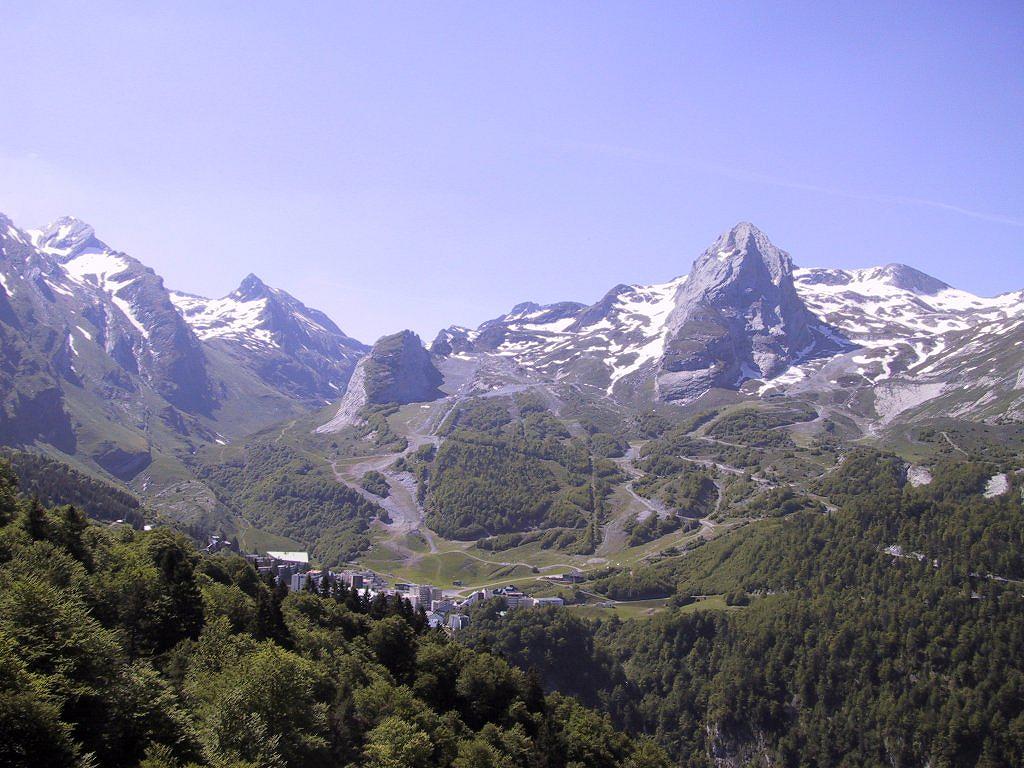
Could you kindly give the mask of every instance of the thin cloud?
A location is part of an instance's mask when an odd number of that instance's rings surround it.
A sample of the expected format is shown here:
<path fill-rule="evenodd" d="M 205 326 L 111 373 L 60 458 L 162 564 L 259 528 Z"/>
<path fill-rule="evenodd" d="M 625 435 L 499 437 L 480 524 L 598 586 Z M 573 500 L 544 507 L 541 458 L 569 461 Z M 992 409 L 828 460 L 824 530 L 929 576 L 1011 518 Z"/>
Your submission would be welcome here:
<path fill-rule="evenodd" d="M 975 219 L 1024 228 L 1024 219 L 1015 217 L 969 209 L 939 201 L 916 197 L 870 193 L 862 193 L 810 184 L 795 182 L 757 174 L 751 174 L 730 169 L 720 168 L 720 171 L 729 175 L 777 187 L 793 189 L 886 204 L 923 206 L 955 213 Z"/>
<path fill-rule="evenodd" d="M 941 201 L 918 197 L 859 192 L 793 181 L 723 166 L 682 160 L 659 153 L 626 146 L 603 144 L 583 144 L 581 148 L 597 153 L 610 155 L 637 162 L 691 167 L 741 180 L 777 187 L 885 204 L 926 207 L 949 212 L 976 219 L 1016 227 L 1024 227 L 1024 218 L 969 209 Z"/>

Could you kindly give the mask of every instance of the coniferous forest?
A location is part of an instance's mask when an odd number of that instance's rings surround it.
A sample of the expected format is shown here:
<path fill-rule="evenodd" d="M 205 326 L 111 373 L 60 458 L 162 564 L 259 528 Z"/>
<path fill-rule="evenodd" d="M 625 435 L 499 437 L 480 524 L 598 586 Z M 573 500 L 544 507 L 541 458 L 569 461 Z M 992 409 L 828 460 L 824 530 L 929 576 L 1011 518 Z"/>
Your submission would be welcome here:
<path fill-rule="evenodd" d="M 843 505 L 834 515 L 805 512 L 738 532 L 679 558 L 638 571 L 632 585 L 620 574 L 587 586 L 604 591 L 654 589 L 673 593 L 676 606 L 691 605 L 696 595 L 728 593 L 741 608 L 722 611 L 668 611 L 647 621 L 590 622 L 558 612 L 481 616 L 464 639 L 540 672 L 545 682 L 609 712 L 620 727 L 653 735 L 683 765 L 713 765 L 716 757 L 729 757 L 727 764 L 814 766 L 866 765 L 1011 766 L 1024 764 L 1024 524 L 1019 493 L 987 499 L 980 492 L 993 467 L 969 463 L 945 465 L 929 487 L 914 488 L 905 482 L 895 458 L 869 450 L 852 453 L 824 488 Z"/>
<path fill-rule="evenodd" d="M 471 627 L 452 640 L 399 598 L 381 595 L 372 600 L 343 586 L 290 592 L 236 554 L 200 554 L 186 536 L 164 527 L 147 532 L 92 522 L 72 504 L 49 506 L 21 492 L 8 463 L 0 471 L 0 762 L 6 765 L 185 766 L 712 766 L 721 755 L 731 764 L 1004 766 L 1024 761 L 1024 520 L 1016 494 L 986 499 L 980 492 L 993 467 L 982 463 L 949 464 L 927 488 L 909 486 L 892 456 L 855 450 L 818 490 L 842 504 L 833 515 L 806 510 L 746 528 L 681 557 L 655 562 L 633 573 L 639 584 L 624 585 L 624 574 L 594 575 L 584 586 L 608 593 L 655 584 L 677 607 L 646 621 L 588 620 L 563 608 L 505 612 L 501 598 L 474 609 Z M 115 502 L 72 470 L 35 482 L 55 498 L 82 498 L 91 508 Z M 687 611 L 704 594 L 729 594 L 726 611 Z M 32 478 L 47 469 L 31 465 Z"/>
<path fill-rule="evenodd" d="M 49 508 L 19 492 L 8 464 L 0 465 L 0 764 L 7 766 L 189 766 L 246 767 L 367 766 L 372 768 L 502 766 L 529 768 L 572 766 L 669 766 L 661 748 L 614 728 L 611 718 L 558 693 L 545 694 L 537 675 L 522 670 L 496 655 L 456 644 L 434 629 L 402 599 L 380 597 L 372 601 L 344 587 L 326 594 L 294 592 L 260 579 L 250 563 L 236 555 L 201 556 L 185 537 L 166 528 L 143 533 L 126 526 L 112 529 L 90 524 L 82 511 L 70 505 Z"/>

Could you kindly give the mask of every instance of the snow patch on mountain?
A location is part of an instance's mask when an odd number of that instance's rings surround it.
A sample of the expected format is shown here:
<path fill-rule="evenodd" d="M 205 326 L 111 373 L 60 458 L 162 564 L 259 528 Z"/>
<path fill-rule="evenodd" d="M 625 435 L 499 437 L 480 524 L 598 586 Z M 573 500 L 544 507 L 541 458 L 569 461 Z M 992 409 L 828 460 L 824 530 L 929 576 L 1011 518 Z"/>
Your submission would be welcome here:
<path fill-rule="evenodd" d="M 72 279 L 81 284 L 91 284 L 107 292 L 115 292 L 134 282 L 135 277 L 125 277 L 131 266 L 125 258 L 111 252 L 97 249 L 90 249 L 64 263 L 64 269 Z"/>
<path fill-rule="evenodd" d="M 633 293 L 621 295 L 615 305 L 615 312 L 621 320 L 623 331 L 642 334 L 641 340 L 627 346 L 616 345 L 615 356 L 608 361 L 611 366 L 610 381 L 607 391 L 610 395 L 616 383 L 622 378 L 639 370 L 646 364 L 660 359 L 664 352 L 667 333 L 667 320 L 674 308 L 678 288 L 688 279 L 684 276 L 667 283 L 644 287 L 634 287 Z"/>
<path fill-rule="evenodd" d="M 86 223 L 73 217 L 65 216 L 40 229 L 29 230 L 27 233 L 32 245 L 42 252 L 55 257 L 62 261 L 80 252 L 85 248 L 90 246 L 97 247 L 103 246 L 95 238 L 95 233 L 93 227 Z"/>
<path fill-rule="evenodd" d="M 903 264 L 858 270 L 822 269 L 799 269 L 794 272 L 797 291 L 809 309 L 865 351 L 851 359 L 860 373 L 875 382 L 889 379 L 911 370 L 917 376 L 934 374 L 957 335 L 984 325 L 1024 315 L 1024 295 L 1020 292 L 985 298 L 949 286 Z"/>
<path fill-rule="evenodd" d="M 219 299 L 209 299 L 172 291 L 170 295 L 171 300 L 200 339 L 204 341 L 219 338 L 232 338 L 240 340 L 249 340 L 272 347 L 275 343 L 270 331 L 262 327 L 263 317 L 267 304 L 267 298 L 261 298 L 247 301 L 238 299 L 232 295 Z"/>
<path fill-rule="evenodd" d="M 894 282 L 885 268 L 872 268 L 853 271 L 811 268 L 794 270 L 797 292 L 812 311 L 860 342 L 869 342 L 875 335 L 900 328 L 904 337 L 916 333 L 934 334 L 967 329 L 982 322 L 1000 319 L 1024 312 L 1024 304 L 1019 293 L 986 298 L 947 286 L 931 294 L 905 288 Z"/>
<path fill-rule="evenodd" d="M 108 294 L 111 301 L 123 314 L 144 339 L 149 339 L 149 331 L 140 319 L 131 302 L 121 295 L 122 290 L 138 281 L 138 275 L 134 273 L 132 263 L 122 256 L 110 251 L 89 246 L 62 264 L 63 268 L 71 280 L 82 285 L 90 285 Z M 71 294 L 51 284 L 59 292 Z"/>

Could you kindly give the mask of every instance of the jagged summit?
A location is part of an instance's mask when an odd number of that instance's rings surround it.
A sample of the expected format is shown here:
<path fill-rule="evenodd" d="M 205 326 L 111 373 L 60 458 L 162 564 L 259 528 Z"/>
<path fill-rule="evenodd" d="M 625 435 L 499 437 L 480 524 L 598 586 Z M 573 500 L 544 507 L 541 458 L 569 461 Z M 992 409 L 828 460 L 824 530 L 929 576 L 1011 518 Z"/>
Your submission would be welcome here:
<path fill-rule="evenodd" d="M 698 277 L 703 278 L 700 282 L 721 284 L 735 279 L 745 272 L 756 278 L 757 273 L 766 272 L 771 282 L 777 285 L 793 272 L 793 265 L 788 253 L 777 248 L 761 230 L 749 222 L 740 222 L 722 235 L 696 260 L 690 275 L 691 289 Z"/>
<path fill-rule="evenodd" d="M 343 392 L 356 363 L 369 350 L 367 346 L 348 336 L 324 313 L 307 306 L 286 292 L 269 286 L 252 272 L 242 280 L 237 289 L 219 300 L 180 293 L 172 293 L 172 301 L 202 342 L 213 344 L 256 372 L 261 379 L 292 398 L 311 403 L 328 401 Z"/>
<path fill-rule="evenodd" d="M 63 261 L 78 255 L 87 248 L 95 248 L 99 250 L 107 250 L 107 246 L 96 238 L 94 228 L 87 223 L 72 216 L 65 216 L 57 219 L 41 229 L 32 230 L 28 233 L 34 246 L 44 252 L 57 257 Z"/>
<path fill-rule="evenodd" d="M 659 394 L 666 399 L 690 399 L 712 387 L 735 387 L 750 378 L 772 378 L 797 360 L 827 344 L 828 335 L 818 331 L 818 322 L 799 296 L 794 283 L 792 258 L 775 246 L 761 230 L 743 221 L 719 237 L 695 262 L 687 280 L 679 287 L 674 309 L 668 319 L 665 346 L 658 382 Z"/>
<path fill-rule="evenodd" d="M 261 298 L 265 298 L 273 291 L 258 276 L 253 273 L 249 273 L 242 281 L 237 289 L 230 294 L 230 297 L 240 301 L 254 301 Z"/>

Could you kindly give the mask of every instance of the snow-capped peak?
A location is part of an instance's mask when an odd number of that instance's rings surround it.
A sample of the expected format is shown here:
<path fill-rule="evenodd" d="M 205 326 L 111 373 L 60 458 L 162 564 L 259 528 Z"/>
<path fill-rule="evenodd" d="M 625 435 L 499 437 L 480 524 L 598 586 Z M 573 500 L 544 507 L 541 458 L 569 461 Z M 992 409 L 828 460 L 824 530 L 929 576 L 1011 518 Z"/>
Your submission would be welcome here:
<path fill-rule="evenodd" d="M 326 354 L 362 355 L 366 348 L 361 343 L 348 337 L 323 313 L 308 307 L 284 291 L 268 286 L 253 273 L 244 279 L 236 290 L 221 299 L 210 299 L 178 292 L 171 293 L 171 300 L 199 338 L 203 340 L 221 339 L 233 341 L 251 349 L 270 348 L 317 349 Z"/>
<path fill-rule="evenodd" d="M 878 268 L 864 270 L 866 279 L 878 278 L 898 288 L 920 294 L 933 296 L 945 290 L 949 290 L 951 286 L 919 270 L 903 264 L 894 263 Z"/>
<path fill-rule="evenodd" d="M 903 264 L 894 263 L 883 266 L 852 270 L 814 268 L 796 270 L 800 281 L 806 285 L 818 285 L 838 287 L 847 287 L 858 292 L 879 293 L 891 292 L 893 289 L 912 293 L 922 296 L 934 296 L 952 289 L 949 285 L 921 271 Z"/>
<path fill-rule="evenodd" d="M 74 217 L 64 216 L 42 228 L 28 231 L 33 245 L 41 251 L 62 260 L 70 258 L 89 248 L 104 250 L 105 246 L 95 238 L 95 232 L 92 226 Z"/>

